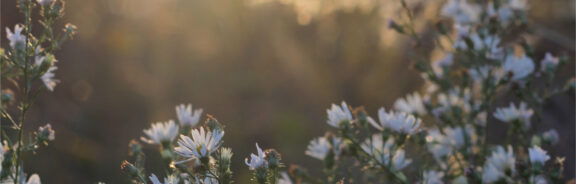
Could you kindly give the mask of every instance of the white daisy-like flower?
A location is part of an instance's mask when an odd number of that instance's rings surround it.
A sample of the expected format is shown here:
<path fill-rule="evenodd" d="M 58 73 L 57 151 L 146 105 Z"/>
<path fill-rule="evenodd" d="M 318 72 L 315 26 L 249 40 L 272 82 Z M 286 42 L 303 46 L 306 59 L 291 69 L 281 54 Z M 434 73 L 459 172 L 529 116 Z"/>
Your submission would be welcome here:
<path fill-rule="evenodd" d="M 403 149 L 400 149 L 396 150 L 392 158 L 392 169 L 396 171 L 402 170 L 403 169 L 409 165 L 412 161 L 411 159 L 406 159 L 405 156 L 405 152 Z"/>
<path fill-rule="evenodd" d="M 180 139 L 178 141 L 178 147 L 175 148 L 175 152 L 179 155 L 183 157 L 192 159 L 195 158 L 205 158 L 218 149 L 222 143 L 221 140 L 224 135 L 224 131 L 219 130 L 205 131 L 204 127 L 200 127 L 191 131 L 191 138 L 184 135 L 180 135 Z"/>
<path fill-rule="evenodd" d="M 327 155 L 332 151 L 336 157 L 340 155 L 343 146 L 344 146 L 343 142 L 341 138 L 332 136 L 333 137 L 328 138 L 324 137 L 319 137 L 311 141 L 306 150 L 305 153 L 307 155 L 320 160 L 324 160 Z"/>
<path fill-rule="evenodd" d="M 203 109 L 197 109 L 193 111 L 192 105 L 190 104 L 184 105 L 186 104 L 182 104 L 175 107 L 179 123 L 184 126 L 186 126 L 193 127 L 197 125 L 200 119 Z"/>
<path fill-rule="evenodd" d="M 175 139 L 178 134 L 179 128 L 174 122 L 173 120 L 170 120 L 166 122 L 161 122 L 155 123 L 151 125 L 151 128 L 144 130 L 144 132 L 147 136 L 149 138 L 141 137 L 142 141 L 147 143 L 150 144 L 161 144 L 164 142 L 171 142 Z"/>
<path fill-rule="evenodd" d="M 411 95 L 407 95 L 405 98 L 401 98 L 397 100 L 394 104 L 395 109 L 399 111 L 411 114 L 417 113 L 419 115 L 425 115 L 426 113 L 426 109 L 423 102 L 422 98 L 419 93 L 415 92 Z"/>
<path fill-rule="evenodd" d="M 327 138 L 323 137 L 318 137 L 320 138 L 313 139 L 308 146 L 306 152 L 305 150 L 305 154 L 314 158 L 316 158 L 323 161 L 330 151 L 331 147 L 331 146 Z"/>
<path fill-rule="evenodd" d="M 494 117 L 501 121 L 508 123 L 509 123 L 516 120 L 522 121 L 526 126 L 526 127 L 530 127 L 530 119 L 533 114 L 533 110 L 528 108 L 526 104 L 522 101 L 518 107 L 517 107 L 513 104 L 515 103 L 510 103 L 510 106 L 505 108 L 499 108 L 493 113 Z"/>
<path fill-rule="evenodd" d="M 38 174 L 34 174 L 30 176 L 26 183 L 27 184 L 41 184 L 41 182 L 40 178 Z"/>
<path fill-rule="evenodd" d="M 348 106 L 345 102 L 341 102 L 341 106 L 335 105 L 337 104 L 332 104 L 331 108 L 327 110 L 328 118 L 328 119 L 327 123 L 333 127 L 338 128 L 339 128 L 342 123 L 351 123 L 353 119 L 352 113 L 351 112 Z"/>
<path fill-rule="evenodd" d="M 558 57 L 554 57 L 551 53 L 547 52 L 545 55 L 544 59 L 541 60 L 541 71 L 545 71 L 550 70 L 556 68 L 556 67 L 559 63 L 559 59 Z"/>
<path fill-rule="evenodd" d="M 456 23 L 461 24 L 468 24 L 478 22 L 480 18 L 480 14 L 481 8 L 474 4 L 469 3 L 465 0 L 448 0 L 448 1 L 442 8 L 441 12 L 442 16 L 452 18 Z"/>
<path fill-rule="evenodd" d="M 444 182 L 442 180 L 444 176 L 444 173 L 440 171 L 439 171 L 430 170 L 423 173 L 423 178 L 421 182 L 421 184 L 443 184 Z"/>
<path fill-rule="evenodd" d="M 501 177 L 505 176 L 508 171 L 515 174 L 515 156 L 514 158 L 512 147 L 510 146 L 507 147 L 507 152 L 502 146 L 498 146 L 495 151 L 493 151 L 490 157 L 486 161 L 483 172 L 483 181 L 488 183 L 498 181 Z"/>
<path fill-rule="evenodd" d="M 383 130 L 384 128 L 388 128 L 400 133 L 413 134 L 419 131 L 421 123 L 420 119 L 413 116 L 413 115 L 402 112 L 398 113 L 393 111 L 386 112 L 385 108 L 381 108 L 378 112 L 379 116 L 379 123 L 373 121 L 369 121 L 371 125 L 375 127 L 376 129 Z"/>
<path fill-rule="evenodd" d="M 152 174 L 149 178 L 152 183 L 153 184 L 178 184 L 180 180 L 177 176 L 172 175 L 168 175 L 170 176 L 164 178 L 164 182 L 161 182 L 158 177 L 154 174 Z M 187 183 L 186 181 L 185 183 Z"/>
<path fill-rule="evenodd" d="M 8 28 L 6 28 L 7 40 L 8 38 L 10 47 L 14 48 L 18 47 L 20 48 L 24 46 L 26 41 L 26 36 L 21 34 L 21 33 L 23 29 L 22 25 L 16 24 L 14 28 L 14 32 L 13 32 Z"/>
<path fill-rule="evenodd" d="M 477 139 L 474 129 L 472 126 L 466 126 L 465 128 L 463 127 L 454 127 L 456 128 L 447 127 L 443 129 L 446 136 L 449 141 L 454 148 L 458 149 L 462 147 L 466 144 L 466 140 L 469 142 L 474 143 Z"/>
<path fill-rule="evenodd" d="M 254 170 L 258 168 L 267 168 L 268 164 L 268 163 L 265 157 L 267 157 L 266 156 L 263 151 L 256 142 L 256 146 L 258 154 L 259 155 L 256 155 L 252 153 L 250 156 L 250 162 L 248 162 L 248 158 L 245 159 L 245 163 L 249 168 L 250 170 Z"/>
<path fill-rule="evenodd" d="M 194 183 L 199 184 L 217 184 L 219 183 L 218 180 L 214 179 L 216 178 L 206 177 L 202 180 L 201 180 L 196 177 L 195 180 L 196 182 Z"/>
<path fill-rule="evenodd" d="M 502 66 L 504 73 L 507 74 L 512 73 L 511 81 L 512 80 L 517 81 L 525 78 L 531 74 L 535 69 L 535 65 L 532 59 L 524 54 L 518 57 L 514 56 L 513 54 L 509 54 L 506 58 L 506 59 Z"/>
<path fill-rule="evenodd" d="M 278 181 L 278 184 L 291 184 L 293 183 L 290 178 L 288 174 L 289 173 L 283 172 L 280 173 L 281 177 Z"/>
<path fill-rule="evenodd" d="M 427 133 L 426 139 L 427 145 L 428 150 L 435 156 L 433 157 L 439 158 L 447 155 L 451 153 L 452 151 L 452 147 L 451 140 L 448 138 L 437 129 L 429 129 Z"/>
<path fill-rule="evenodd" d="M 38 4 L 43 6 L 46 5 L 47 5 L 53 2 L 55 0 L 37 0 L 37 2 Z"/>
<path fill-rule="evenodd" d="M 548 156 L 547 152 L 536 145 L 529 149 L 529 154 L 530 162 L 533 164 L 541 164 L 543 165 L 546 161 L 550 159 L 550 156 Z"/>

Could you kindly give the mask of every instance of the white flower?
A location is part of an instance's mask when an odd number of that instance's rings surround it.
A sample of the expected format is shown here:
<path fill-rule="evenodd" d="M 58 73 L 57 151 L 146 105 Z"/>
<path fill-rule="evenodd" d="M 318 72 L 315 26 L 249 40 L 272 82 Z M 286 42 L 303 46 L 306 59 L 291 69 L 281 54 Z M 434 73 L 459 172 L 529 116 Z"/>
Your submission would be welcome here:
<path fill-rule="evenodd" d="M 508 146 L 507 152 L 502 146 L 498 146 L 496 150 L 492 152 L 491 156 L 487 159 L 483 171 L 483 181 L 488 183 L 497 181 L 507 173 L 507 171 L 515 172 L 515 156 L 514 158 L 512 147 Z"/>
<path fill-rule="evenodd" d="M 175 107 L 178 119 L 180 124 L 184 126 L 188 126 L 193 127 L 197 125 L 200 119 L 203 109 L 197 109 L 193 111 L 192 112 L 193 109 L 191 104 L 185 105 L 186 104 L 182 104 Z"/>
<path fill-rule="evenodd" d="M 281 173 L 281 177 L 278 181 L 278 184 L 292 184 L 292 182 L 289 176 L 286 172 L 281 172 L 280 175 Z"/>
<path fill-rule="evenodd" d="M 507 56 L 505 61 L 502 66 L 503 69 L 506 74 L 511 73 L 512 73 L 512 77 L 511 79 L 515 81 L 518 80 L 522 79 L 528 76 L 534 71 L 535 67 L 533 60 L 524 54 L 518 57 L 517 57 L 512 54 L 511 54 Z"/>
<path fill-rule="evenodd" d="M 412 134 L 416 133 L 419 129 L 421 124 L 421 120 L 413 116 L 413 115 L 402 112 L 398 113 L 393 111 L 386 112 L 384 108 L 382 108 L 378 111 L 379 117 L 379 124 L 374 121 L 369 121 L 376 129 L 383 130 L 385 127 L 401 133 Z"/>
<path fill-rule="evenodd" d="M 522 101 L 519 106 L 520 107 L 516 107 L 513 103 L 510 103 L 510 106 L 506 108 L 498 108 L 494 114 L 493 113 L 494 117 L 501 121 L 509 123 L 516 120 L 522 121 L 526 126 L 526 127 L 530 127 L 530 119 L 533 114 L 533 110 L 528 108 L 526 104 Z"/>
<path fill-rule="evenodd" d="M 536 176 L 531 176 L 530 179 L 530 183 L 535 184 L 548 184 L 548 181 L 545 179 L 547 178 L 542 175 L 538 175 Z"/>
<path fill-rule="evenodd" d="M 219 148 L 221 144 L 221 140 L 224 135 L 224 131 L 219 130 L 205 131 L 204 127 L 200 127 L 192 130 L 191 133 L 192 138 L 188 137 L 189 136 L 180 135 L 180 139 L 178 141 L 178 147 L 175 148 L 175 152 L 179 155 L 186 158 L 204 158 L 208 156 Z"/>
<path fill-rule="evenodd" d="M 342 139 L 334 136 L 330 138 L 322 137 L 320 137 L 312 140 L 308 146 L 306 152 L 305 150 L 305 154 L 314 158 L 316 158 L 320 160 L 324 160 L 325 158 L 330 152 L 332 150 L 335 156 L 339 156 L 341 152 L 343 145 L 344 147 Z"/>
<path fill-rule="evenodd" d="M 155 174 L 153 174 L 148 178 L 151 180 L 152 184 L 174 184 L 178 184 L 180 180 L 179 179 L 178 177 L 173 175 L 169 175 L 168 177 L 164 178 L 164 182 L 162 183 L 159 179 Z"/>
<path fill-rule="evenodd" d="M 498 181 L 500 178 L 504 176 L 505 175 L 494 166 L 490 164 L 487 165 L 483 167 L 482 179 L 483 183 L 490 183 Z"/>
<path fill-rule="evenodd" d="M 478 22 L 480 18 L 480 13 L 481 9 L 477 5 L 468 3 L 466 0 L 448 0 L 448 1 L 443 7 L 441 12 L 442 16 L 448 17 L 453 19 L 456 23 L 461 24 L 468 24 Z"/>
<path fill-rule="evenodd" d="M 9 41 L 9 43 L 10 47 L 15 48 L 20 47 L 18 48 L 22 48 L 24 45 L 26 40 L 26 36 L 21 34 L 23 28 L 21 25 L 17 24 L 16 26 L 15 24 L 14 32 L 10 31 L 10 29 L 8 28 L 6 28 L 7 38 Z"/>
<path fill-rule="evenodd" d="M 27 184 L 41 184 L 40 178 L 39 175 L 35 174 L 33 174 L 33 176 L 32 174 L 26 183 Z"/>
<path fill-rule="evenodd" d="M 38 4 L 44 6 L 42 5 L 47 5 L 54 1 L 55 0 L 37 0 L 37 2 Z"/>
<path fill-rule="evenodd" d="M 328 119 L 327 123 L 333 127 L 338 128 L 339 128 L 342 123 L 350 123 L 353 119 L 352 114 L 348 106 L 345 102 L 342 102 L 340 107 L 335 104 L 332 104 L 331 108 L 327 110 L 328 118 Z"/>
<path fill-rule="evenodd" d="M 450 142 L 453 147 L 457 149 L 460 148 L 466 144 L 466 140 L 469 142 L 475 142 L 477 138 L 474 132 L 474 128 L 471 126 L 466 126 L 466 128 L 460 127 L 453 128 L 449 127 L 444 128 L 444 132 L 447 138 Z"/>
<path fill-rule="evenodd" d="M 57 68 L 56 66 L 50 66 L 46 72 L 41 76 L 41 79 L 46 87 L 49 91 L 53 91 L 58 81 L 54 79 L 55 74 L 54 73 Z"/>
<path fill-rule="evenodd" d="M 544 59 L 542 59 L 541 64 L 541 71 L 546 71 L 550 69 L 554 69 L 559 63 L 559 59 L 558 57 L 554 57 L 551 53 L 547 52 Z"/>
<path fill-rule="evenodd" d="M 424 115 L 426 114 L 426 110 L 424 106 L 424 104 L 421 97 L 419 93 L 415 92 L 411 95 L 407 95 L 405 98 L 401 98 L 397 100 L 394 104 L 395 109 L 399 111 L 411 114 L 417 113 L 420 115 Z"/>
<path fill-rule="evenodd" d="M 451 140 L 444 135 L 437 129 L 429 129 L 427 133 L 426 139 L 427 145 L 428 150 L 435 156 L 433 157 L 439 158 L 449 154 L 452 152 L 452 147 Z"/>
<path fill-rule="evenodd" d="M 413 161 L 410 159 L 406 159 L 405 156 L 405 151 L 401 149 L 397 149 L 392 158 L 392 169 L 396 171 L 402 170 L 403 169 L 411 163 Z"/>
<path fill-rule="evenodd" d="M 530 162 L 533 164 L 543 164 L 548 160 L 550 159 L 550 156 L 548 156 L 546 151 L 535 145 L 531 148 L 529 150 L 529 154 Z"/>
<path fill-rule="evenodd" d="M 528 8 L 527 1 L 525 0 L 510 0 L 509 5 L 512 9 L 519 10 L 526 10 Z"/>
<path fill-rule="evenodd" d="M 258 154 L 258 155 L 253 154 L 253 153 L 249 156 L 251 156 L 250 162 L 248 162 L 248 158 L 245 159 L 245 164 L 250 167 L 249 168 L 250 170 L 254 170 L 258 168 L 267 168 L 268 162 L 267 164 L 266 156 L 262 150 L 256 142 L 256 146 Z"/>
<path fill-rule="evenodd" d="M 155 123 L 151 125 L 151 128 L 144 130 L 144 132 L 148 137 L 149 138 L 142 137 L 141 140 L 149 144 L 160 144 L 164 142 L 171 142 L 175 139 L 178 134 L 179 128 L 174 122 L 173 120 L 169 120 L 169 121 L 163 123 L 161 122 Z"/>
<path fill-rule="evenodd" d="M 443 184 L 444 182 L 442 180 L 444 176 L 444 173 L 439 171 L 430 170 L 428 171 L 423 173 L 423 179 L 421 183 L 422 184 Z"/>
<path fill-rule="evenodd" d="M 547 141 L 552 144 L 557 144 L 559 141 L 560 140 L 558 132 L 554 129 L 552 129 L 547 131 L 542 134 L 542 138 L 546 141 Z"/>
<path fill-rule="evenodd" d="M 214 179 L 216 178 L 206 177 L 202 180 L 199 180 L 196 176 L 195 180 L 196 182 L 194 183 L 199 184 L 218 184 L 218 180 Z"/>

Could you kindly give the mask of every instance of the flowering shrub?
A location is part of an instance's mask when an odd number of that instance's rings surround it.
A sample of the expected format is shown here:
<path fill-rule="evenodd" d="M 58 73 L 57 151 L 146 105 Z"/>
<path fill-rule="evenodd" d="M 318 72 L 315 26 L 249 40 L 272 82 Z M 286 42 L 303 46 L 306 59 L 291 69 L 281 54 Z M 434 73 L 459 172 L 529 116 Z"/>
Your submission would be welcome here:
<path fill-rule="evenodd" d="M 0 173 L 0 183 L 15 183 L 40 184 L 40 177 L 35 174 L 28 176 L 23 169 L 24 161 L 22 157 L 24 152 L 34 152 L 44 145 L 46 146 L 55 139 L 55 133 L 49 123 L 32 133 L 24 133 L 24 127 L 27 113 L 34 103 L 37 96 L 45 89 L 52 92 L 59 81 L 54 78 L 57 68 L 54 54 L 66 40 L 71 38 L 76 32 L 76 27 L 70 23 L 66 24 L 61 32 L 56 32 L 54 24 L 63 16 L 64 4 L 62 0 L 42 0 L 32 1 L 24 0 L 18 2 L 18 8 L 25 18 L 25 24 L 16 24 L 13 29 L 6 28 L 6 35 L 9 42 L 8 47 L 0 49 L 0 62 L 2 81 L 10 83 L 10 87 L 2 86 L 1 98 L 2 102 L 1 108 L 2 118 L 8 121 L 11 125 L 2 124 L 0 148 L 0 158 L 1 162 Z M 32 13 L 39 9 L 39 34 L 34 35 L 32 31 L 34 18 Z M 12 112 L 10 108 L 17 104 L 18 112 Z M 16 134 L 7 134 L 13 130 Z M 29 141 L 25 141 L 25 137 L 30 137 Z"/>
<path fill-rule="evenodd" d="M 388 20 L 387 26 L 398 33 L 410 37 L 416 44 L 413 51 L 414 68 L 419 71 L 426 83 L 422 91 L 417 91 L 397 100 L 391 107 L 381 107 L 374 116 L 362 107 L 353 107 L 342 101 L 340 105 L 332 104 L 327 111 L 327 123 L 330 128 L 325 134 L 310 141 L 305 154 L 322 162 L 323 174 L 315 176 L 296 165 L 285 166 L 279 152 L 273 149 L 263 149 L 256 143 L 255 153 L 246 156 L 244 163 L 253 175 L 252 181 L 256 183 L 435 183 L 558 183 L 562 180 L 563 158 L 550 156 L 545 149 L 558 142 L 559 136 L 555 130 L 542 131 L 536 128 L 542 122 L 541 115 L 544 102 L 552 96 L 574 89 L 576 83 L 573 79 L 561 87 L 552 86 L 557 70 L 567 63 L 566 57 L 548 53 L 544 56 L 537 56 L 533 48 L 524 38 L 528 24 L 525 0 L 485 0 L 481 1 L 447 0 L 439 10 L 440 20 L 436 23 L 433 38 L 425 38 L 416 31 L 414 24 L 415 13 L 406 2 L 401 0 L 402 17 Z M 61 35 L 56 36 L 52 27 L 55 21 L 62 16 L 63 2 L 59 0 L 39 0 L 35 2 L 22 0 L 18 6 L 26 18 L 25 23 L 6 30 L 10 46 L 1 52 L 2 78 L 12 82 L 20 94 L 16 95 L 7 89 L 2 91 L 2 117 L 9 120 L 16 133 L 15 138 L 3 132 L 0 158 L 2 162 L 0 178 L 1 183 L 41 183 L 38 175 L 27 176 L 23 171 L 22 152 L 32 152 L 55 139 L 54 132 L 49 124 L 39 127 L 30 141 L 25 142 L 23 128 L 26 113 L 43 87 L 52 92 L 59 81 L 54 79 L 56 60 L 53 53 L 76 32 L 75 26 L 68 24 Z M 173 184 L 188 183 L 234 183 L 231 167 L 232 150 L 224 145 L 225 126 L 209 114 L 201 124 L 203 109 L 194 109 L 190 103 L 175 106 L 177 119 L 154 123 L 144 130 L 140 140 L 134 139 L 129 143 L 130 159 L 121 163 L 121 169 L 133 183 Z M 142 148 L 143 143 L 157 147 L 166 173 L 148 173 L 145 167 L 146 155 Z M 44 31 L 36 38 L 32 33 L 32 9 L 40 7 L 41 23 Z M 487 130 L 488 123 L 508 130 L 503 140 L 489 141 L 488 136 L 497 136 Z M 7 108 L 16 102 L 15 96 L 19 97 L 19 118 L 14 118 Z M 303 11 L 300 18 L 303 23 L 311 21 L 311 16 L 319 12 Z M 496 102 L 498 97 L 510 93 L 508 106 Z M 444 55 L 440 60 L 432 60 L 432 52 Z M 294 1 L 295 6 L 306 1 Z M 35 85 L 35 81 L 40 81 L 45 85 Z"/>

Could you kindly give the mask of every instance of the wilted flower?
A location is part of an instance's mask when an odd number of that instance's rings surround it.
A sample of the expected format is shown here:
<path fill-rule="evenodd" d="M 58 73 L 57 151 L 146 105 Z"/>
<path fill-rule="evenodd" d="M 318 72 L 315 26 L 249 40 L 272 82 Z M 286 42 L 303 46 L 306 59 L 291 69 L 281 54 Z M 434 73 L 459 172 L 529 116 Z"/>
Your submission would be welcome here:
<path fill-rule="evenodd" d="M 151 128 L 144 130 L 144 133 L 149 137 L 147 138 L 141 137 L 141 140 L 149 144 L 161 144 L 164 142 L 171 142 L 175 139 L 178 134 L 179 127 L 175 124 L 173 120 L 170 120 L 164 123 L 160 122 L 152 124 Z"/>
<path fill-rule="evenodd" d="M 444 173 L 440 171 L 439 171 L 430 170 L 423 173 L 423 178 L 421 182 L 421 184 L 443 184 L 442 178 L 444 177 Z"/>
<path fill-rule="evenodd" d="M 203 111 L 203 109 L 197 109 L 193 111 L 192 105 L 190 104 L 186 105 L 182 104 L 177 106 L 176 107 L 176 111 L 179 122 L 181 125 L 186 126 L 193 127 L 197 125 L 200 119 L 200 117 Z"/>
<path fill-rule="evenodd" d="M 559 59 L 558 57 L 554 57 L 551 53 L 547 52 L 544 59 L 542 59 L 541 64 L 541 71 L 550 71 L 556 68 L 556 67 L 559 63 Z"/>
<path fill-rule="evenodd" d="M 494 114 L 494 117 L 500 120 L 501 121 L 509 123 L 513 121 L 518 120 L 522 122 L 528 127 L 530 126 L 530 119 L 533 114 L 533 110 L 528 108 L 526 104 L 522 101 L 519 106 L 520 107 L 516 107 L 513 103 L 510 103 L 510 106 L 506 108 L 498 108 Z"/>
<path fill-rule="evenodd" d="M 386 112 L 385 108 L 381 108 L 378 112 L 379 116 L 379 123 L 372 121 L 368 121 L 377 129 L 382 130 L 385 128 L 389 128 L 400 133 L 413 134 L 420 130 L 419 129 L 421 124 L 421 119 L 417 118 L 412 115 L 402 112 L 398 113 L 393 111 Z"/>
<path fill-rule="evenodd" d="M 426 110 L 420 94 L 416 92 L 415 91 L 412 95 L 408 95 L 404 98 L 401 98 L 397 100 L 394 104 L 395 109 L 399 111 L 411 114 L 417 113 L 419 115 L 424 115 L 426 114 Z"/>
<path fill-rule="evenodd" d="M 518 57 L 517 57 L 512 54 L 511 54 L 507 56 L 505 61 L 502 66 L 503 70 L 506 74 L 512 73 L 512 75 L 511 79 L 515 81 L 518 80 L 522 79 L 528 76 L 534 71 L 535 67 L 533 60 L 529 57 L 528 57 L 524 54 Z"/>
<path fill-rule="evenodd" d="M 25 44 L 26 40 L 26 36 L 21 34 L 21 33 L 23 29 L 22 25 L 16 24 L 13 32 L 8 28 L 6 28 L 7 40 L 8 38 L 10 47 L 15 48 L 13 49 L 23 48 Z"/>
<path fill-rule="evenodd" d="M 41 140 L 46 140 L 53 141 L 55 138 L 55 131 L 52 129 L 51 124 L 50 125 L 49 123 L 44 126 L 39 127 L 38 130 L 38 138 Z"/>
<path fill-rule="evenodd" d="M 530 162 L 533 164 L 543 164 L 548 160 L 551 158 L 548 156 L 546 151 L 535 145 L 531 148 L 529 150 L 529 154 Z"/>
<path fill-rule="evenodd" d="M 49 91 L 53 91 L 58 81 L 54 79 L 55 74 L 54 73 L 57 68 L 56 66 L 50 66 L 46 72 L 41 76 L 41 80 L 42 80 L 46 87 Z"/>
<path fill-rule="evenodd" d="M 250 167 L 249 168 L 250 170 L 254 170 L 258 168 L 267 168 L 267 164 L 268 166 L 265 156 L 266 158 L 266 156 L 262 150 L 256 142 L 256 146 L 258 154 L 259 155 L 251 154 L 251 158 L 249 163 L 248 160 L 248 158 L 245 159 L 245 164 Z"/>
<path fill-rule="evenodd" d="M 353 119 L 352 113 L 351 112 L 348 106 L 345 102 L 342 102 L 340 107 L 334 104 L 332 104 L 331 108 L 327 110 L 328 118 L 328 119 L 327 123 L 333 127 L 338 128 L 339 128 L 342 123 L 350 123 Z"/>
<path fill-rule="evenodd" d="M 175 148 L 175 152 L 179 155 L 186 158 L 191 158 L 189 159 L 195 158 L 202 159 L 207 157 L 219 148 L 221 144 L 221 140 L 224 134 L 224 131 L 216 130 L 212 130 L 211 132 L 207 131 L 202 127 L 192 130 L 191 134 L 192 138 L 188 137 L 189 136 L 180 135 L 180 138 L 178 142 L 178 147 Z"/>
<path fill-rule="evenodd" d="M 552 144 L 557 144 L 559 141 L 560 140 L 558 132 L 554 129 L 552 129 L 547 131 L 542 134 L 542 138 L 546 141 Z"/>

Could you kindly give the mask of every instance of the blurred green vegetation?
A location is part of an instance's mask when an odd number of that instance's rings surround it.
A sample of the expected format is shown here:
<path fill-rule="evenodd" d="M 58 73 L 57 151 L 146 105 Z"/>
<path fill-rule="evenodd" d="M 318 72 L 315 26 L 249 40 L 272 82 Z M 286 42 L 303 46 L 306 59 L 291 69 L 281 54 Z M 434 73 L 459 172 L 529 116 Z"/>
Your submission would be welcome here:
<path fill-rule="evenodd" d="M 290 6 L 272 2 L 255 5 L 242 1 L 221 0 L 211 1 L 185 0 L 67 0 L 65 18 L 79 27 L 79 36 L 65 45 L 62 51 L 57 54 L 59 70 L 55 74 L 61 82 L 53 93 L 42 94 L 30 114 L 31 125 L 51 123 L 57 132 L 54 144 L 35 155 L 27 155 L 26 172 L 39 173 L 44 183 L 123 183 L 127 181 L 119 169 L 121 161 L 127 158 L 129 140 L 142 136 L 142 130 L 151 123 L 176 118 L 174 106 L 181 103 L 189 103 L 205 109 L 205 113 L 212 114 L 227 126 L 224 145 L 234 148 L 233 164 L 237 183 L 246 183 L 249 178 L 243 159 L 253 152 L 255 141 L 265 148 L 274 147 L 282 153 L 284 162 L 316 168 L 321 163 L 305 156 L 304 151 L 310 139 L 322 135 L 326 128 L 325 110 L 330 104 L 344 100 L 353 106 L 364 105 L 371 114 L 380 106 L 390 107 L 396 98 L 418 89 L 422 81 L 417 73 L 410 69 L 411 41 L 384 29 L 385 19 L 375 10 L 336 11 L 313 20 L 307 25 L 300 25 L 295 10 Z M 555 1 L 531 1 L 536 33 L 544 38 L 530 40 L 539 44 L 537 50 L 574 53 L 574 2 L 569 0 Z M 574 172 L 574 103 L 566 107 L 565 100 L 574 101 L 574 94 L 552 99 L 548 116 L 550 127 L 559 128 L 563 146 L 552 150 L 568 157 L 566 170 Z M 10 27 L 23 19 L 15 9 L 15 0 L 2 0 L 1 27 Z M 145 146 L 150 167 L 159 162 L 155 147 Z M 566 69 L 564 79 L 574 75 L 574 70 Z M 152 173 L 162 168 L 148 167 Z M 2 45 L 7 43 L 2 35 Z M 422 21 L 435 20 L 431 17 Z"/>

